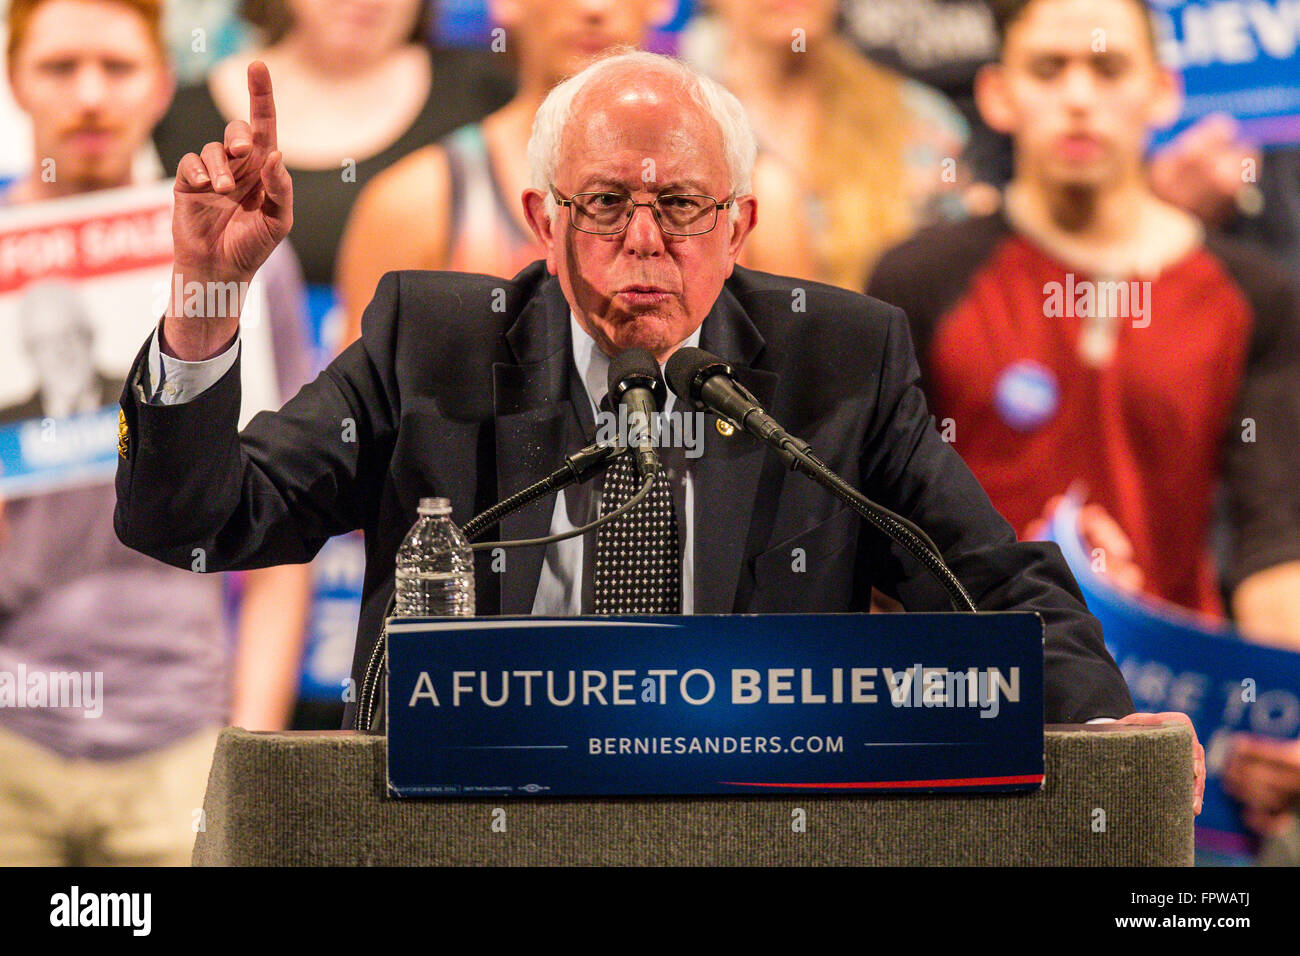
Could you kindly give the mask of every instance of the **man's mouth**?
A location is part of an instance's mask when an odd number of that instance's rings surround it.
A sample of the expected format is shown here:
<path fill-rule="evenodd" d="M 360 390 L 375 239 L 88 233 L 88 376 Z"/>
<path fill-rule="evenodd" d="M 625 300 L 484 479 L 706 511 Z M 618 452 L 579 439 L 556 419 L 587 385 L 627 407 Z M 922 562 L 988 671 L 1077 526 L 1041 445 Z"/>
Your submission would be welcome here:
<path fill-rule="evenodd" d="M 85 128 L 73 130 L 69 133 L 67 138 L 75 148 L 81 151 L 93 153 L 99 153 L 109 150 L 117 138 L 111 130 L 100 128 Z"/>
<path fill-rule="evenodd" d="M 671 297 L 672 293 L 665 288 L 649 284 L 633 284 L 620 289 L 614 294 L 622 301 L 631 305 L 656 305 L 668 301 Z"/>
<path fill-rule="evenodd" d="M 1057 138 L 1057 150 L 1064 159 L 1071 161 L 1085 161 L 1097 158 L 1102 150 L 1102 143 L 1097 137 L 1083 133 L 1069 133 Z"/>
<path fill-rule="evenodd" d="M 614 44 L 614 40 L 606 35 L 598 33 L 578 33 L 570 37 L 570 47 L 583 55 L 594 55 L 602 53 Z"/>

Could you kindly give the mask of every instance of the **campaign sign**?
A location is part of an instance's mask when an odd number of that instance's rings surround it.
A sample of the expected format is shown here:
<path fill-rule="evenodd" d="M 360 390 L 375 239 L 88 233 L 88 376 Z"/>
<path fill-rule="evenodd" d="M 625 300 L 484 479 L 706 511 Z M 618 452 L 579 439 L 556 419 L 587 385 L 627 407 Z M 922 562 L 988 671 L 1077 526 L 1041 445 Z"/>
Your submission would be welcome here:
<path fill-rule="evenodd" d="M 176 291 L 172 273 L 172 183 L 165 180 L 28 204 L 0 206 L 0 498 L 13 499 L 88 485 L 109 485 L 129 436 L 119 428 L 119 401 L 129 369 Z M 261 320 L 266 310 L 264 283 L 259 276 L 249 285 L 241 316 L 242 425 L 259 410 L 279 405 L 269 325 Z"/>
<path fill-rule="evenodd" d="M 1040 788 L 1043 780 L 1043 630 L 1040 617 L 1029 613 L 949 614 L 714 615 L 577 618 L 390 619 L 388 635 L 388 788 L 395 796 L 742 794 L 1014 791 Z"/>
<path fill-rule="evenodd" d="M 332 704 L 338 709 L 340 718 L 351 682 L 351 668 L 363 588 L 365 567 L 364 538 L 359 530 L 328 539 L 311 563 L 312 595 L 304 643 L 298 690 L 298 700 Z M 316 357 L 315 371 L 318 375 L 342 349 L 340 338 L 344 317 L 332 285 L 308 284 L 307 295 L 310 341 Z"/>
<path fill-rule="evenodd" d="M 1226 113 L 1238 119 L 1243 139 L 1261 146 L 1300 144 L 1300 7 L 1292 0 L 1155 0 L 1151 5 L 1159 33 L 1162 60 L 1182 75 L 1185 95 L 1184 109 L 1176 124 L 1154 138 L 1158 146 L 1210 113 Z"/>
<path fill-rule="evenodd" d="M 1207 777 L 1202 811 L 1195 824 L 1198 860 L 1220 863 L 1247 862 L 1254 852 L 1256 839 L 1242 824 L 1237 804 L 1221 788 L 1221 774 L 1234 735 L 1240 732 L 1290 740 L 1300 735 L 1300 654 L 1245 642 L 1230 628 L 1166 603 L 1127 595 L 1113 588 L 1094 570 L 1075 529 L 1080 502 L 1067 496 L 1051 521 L 1051 536 L 1061 547 L 1093 614 L 1101 621 L 1107 645 L 1123 673 L 1138 711 L 1187 713 L 1206 752 Z"/>
<path fill-rule="evenodd" d="M 341 707 L 350 681 L 351 667 L 360 607 L 360 598 L 365 566 L 364 542 L 360 531 L 329 538 L 311 564 L 313 591 L 298 690 L 299 699 L 336 703 Z"/>

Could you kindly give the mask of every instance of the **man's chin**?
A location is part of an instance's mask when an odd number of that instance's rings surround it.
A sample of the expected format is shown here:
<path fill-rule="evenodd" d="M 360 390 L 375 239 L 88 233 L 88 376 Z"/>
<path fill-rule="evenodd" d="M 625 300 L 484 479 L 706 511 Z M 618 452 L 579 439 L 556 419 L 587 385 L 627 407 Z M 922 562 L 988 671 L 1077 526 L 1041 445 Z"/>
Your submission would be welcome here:
<path fill-rule="evenodd" d="M 1065 189 L 1095 189 L 1105 186 L 1111 178 L 1111 165 L 1102 162 L 1080 163 L 1058 162 L 1049 169 L 1049 176 L 1055 187 Z"/>
<path fill-rule="evenodd" d="M 68 183 L 73 184 L 76 192 L 91 191 L 118 186 L 130 181 L 130 164 L 124 166 L 116 160 L 102 159 L 104 160 L 87 160 L 76 163 L 69 170 L 59 169 L 60 174 Z"/>
<path fill-rule="evenodd" d="M 612 329 L 609 338 L 611 343 L 617 352 L 638 348 L 644 349 L 657 356 L 675 343 L 670 341 L 671 323 L 658 315 L 648 314 L 627 318 Z"/>

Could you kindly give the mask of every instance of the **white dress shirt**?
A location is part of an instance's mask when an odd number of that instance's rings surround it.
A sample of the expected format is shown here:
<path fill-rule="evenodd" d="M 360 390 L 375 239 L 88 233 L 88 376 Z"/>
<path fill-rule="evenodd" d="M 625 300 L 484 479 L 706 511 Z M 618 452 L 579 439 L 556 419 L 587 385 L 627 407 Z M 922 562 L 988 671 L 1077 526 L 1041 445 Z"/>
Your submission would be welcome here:
<path fill-rule="evenodd" d="M 193 362 L 185 361 L 162 353 L 160 346 L 161 321 L 151 337 L 148 358 L 149 382 L 146 386 L 148 403 L 165 405 L 182 404 L 193 399 L 219 380 L 230 368 L 237 358 L 240 344 L 238 336 L 227 350 L 208 360 Z"/>

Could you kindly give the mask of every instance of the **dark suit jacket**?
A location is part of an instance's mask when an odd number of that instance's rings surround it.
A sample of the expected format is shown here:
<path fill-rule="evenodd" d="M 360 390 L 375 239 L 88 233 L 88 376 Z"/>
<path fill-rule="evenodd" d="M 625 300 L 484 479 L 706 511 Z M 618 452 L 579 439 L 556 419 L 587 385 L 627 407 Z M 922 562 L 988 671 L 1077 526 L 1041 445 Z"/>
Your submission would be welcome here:
<path fill-rule="evenodd" d="M 177 406 L 146 405 L 137 383 L 147 357 L 142 349 L 122 397 L 129 433 L 126 459 L 119 461 L 115 523 L 121 541 L 168 563 L 189 568 L 199 547 L 210 571 L 309 561 L 330 536 L 363 527 L 368 562 L 352 673 L 359 686 L 391 590 L 395 555 L 424 495 L 448 496 L 458 524 L 561 465 L 563 456 L 588 443 L 572 400 L 569 308 L 556 281 L 538 261 L 510 281 L 487 276 L 409 271 L 385 275 L 364 315 L 362 336 L 277 413 L 261 413 L 238 434 L 239 364 L 196 400 Z M 737 268 L 703 324 L 700 346 L 728 360 L 766 408 L 848 481 L 927 530 L 981 608 L 1037 610 L 1046 624 L 1047 720 L 1069 722 L 1131 713 L 1131 699 L 1056 545 L 1018 542 L 963 463 L 931 425 L 903 312 L 860 294 Z M 918 563 L 861 526 L 857 515 L 804 476 L 787 471 L 771 451 L 742 432 L 728 437 L 705 428 L 704 456 L 694 463 L 696 613 L 867 611 L 873 584 L 911 609 L 949 610 L 947 599 Z M 477 613 L 527 614 L 531 611 L 544 554 L 537 548 L 511 551 L 503 574 L 478 561 Z M 502 522 L 501 538 L 546 535 L 555 500 L 549 495 Z M 806 569 L 793 569 L 794 548 L 804 549 Z"/>

